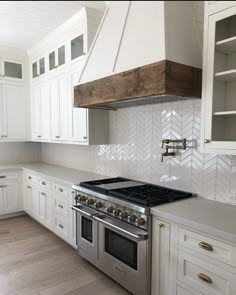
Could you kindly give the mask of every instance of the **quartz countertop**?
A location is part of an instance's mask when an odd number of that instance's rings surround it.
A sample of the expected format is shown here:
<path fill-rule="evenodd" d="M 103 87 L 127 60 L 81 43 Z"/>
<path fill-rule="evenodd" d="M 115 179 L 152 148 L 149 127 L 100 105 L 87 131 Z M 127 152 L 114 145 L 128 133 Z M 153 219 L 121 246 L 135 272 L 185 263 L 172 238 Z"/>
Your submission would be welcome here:
<path fill-rule="evenodd" d="M 48 176 L 55 179 L 56 180 L 61 181 L 70 185 L 75 184 L 77 184 L 83 181 L 87 181 L 105 178 L 107 176 L 87 172 L 75 169 L 65 167 L 57 165 L 50 164 L 42 162 L 38 162 L 40 163 L 27 163 L 11 165 L 0 165 L 0 171 L 3 170 L 1 171 L 21 170 L 21 169 L 34 171 L 34 172 Z"/>
<path fill-rule="evenodd" d="M 164 219 L 171 222 L 177 223 L 177 224 L 191 228 L 227 241 L 236 245 L 236 206 L 222 203 L 215 201 L 209 200 L 199 197 L 192 198 L 170 203 L 157 206 L 151 209 L 151 213 L 157 217 L 157 218 Z"/>

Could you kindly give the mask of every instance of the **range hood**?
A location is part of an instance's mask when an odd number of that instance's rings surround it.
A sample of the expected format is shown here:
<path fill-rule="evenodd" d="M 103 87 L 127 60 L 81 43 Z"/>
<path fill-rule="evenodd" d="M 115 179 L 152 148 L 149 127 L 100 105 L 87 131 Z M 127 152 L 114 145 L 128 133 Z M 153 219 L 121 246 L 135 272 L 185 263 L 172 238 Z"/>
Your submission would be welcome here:
<path fill-rule="evenodd" d="M 202 46 L 201 33 L 197 24 L 197 17 L 194 13 L 194 2 L 202 1 L 110 1 L 90 50 L 77 86 L 74 87 L 74 107 L 103 108 L 114 108 L 127 107 L 133 105 L 146 104 L 201 97 L 202 53 Z"/>

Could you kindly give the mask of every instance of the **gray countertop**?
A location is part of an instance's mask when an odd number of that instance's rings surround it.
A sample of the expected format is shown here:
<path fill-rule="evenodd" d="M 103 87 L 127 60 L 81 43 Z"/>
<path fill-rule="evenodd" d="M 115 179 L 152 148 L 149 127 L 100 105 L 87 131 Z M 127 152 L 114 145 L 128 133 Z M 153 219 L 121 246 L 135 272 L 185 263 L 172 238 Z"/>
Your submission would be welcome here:
<path fill-rule="evenodd" d="M 200 197 L 195 198 L 187 199 L 158 206 L 151 209 L 151 213 L 157 217 L 194 229 L 227 241 L 236 245 L 236 206 L 231 205 L 205 199 Z"/>
<path fill-rule="evenodd" d="M 91 173 L 74 169 L 56 165 L 40 162 L 38 163 L 33 163 L 10 165 L 4 165 L 0 166 L 0 170 L 8 171 L 13 170 L 18 170 L 25 169 L 33 171 L 41 174 L 46 175 L 55 179 L 66 183 L 70 185 L 75 184 L 77 184 L 83 181 L 95 180 L 96 179 L 106 178 L 106 176 Z"/>

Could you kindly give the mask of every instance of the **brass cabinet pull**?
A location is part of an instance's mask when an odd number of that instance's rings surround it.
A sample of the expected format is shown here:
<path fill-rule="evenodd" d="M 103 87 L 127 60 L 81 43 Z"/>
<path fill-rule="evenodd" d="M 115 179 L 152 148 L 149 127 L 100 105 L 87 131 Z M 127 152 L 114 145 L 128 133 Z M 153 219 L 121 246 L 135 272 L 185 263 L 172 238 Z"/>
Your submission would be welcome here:
<path fill-rule="evenodd" d="M 160 228 L 164 227 L 164 225 L 165 224 L 161 223 L 159 225 Z"/>
<path fill-rule="evenodd" d="M 46 194 L 42 192 L 41 191 L 41 195 L 46 196 Z"/>
<path fill-rule="evenodd" d="M 205 282 L 210 283 L 208 284 L 212 284 L 213 283 L 212 279 L 208 276 L 202 273 L 198 273 L 200 274 L 197 274 L 198 278 L 204 281 Z"/>
<path fill-rule="evenodd" d="M 46 185 L 46 181 L 45 183 L 43 180 L 42 185 Z"/>
<path fill-rule="evenodd" d="M 27 188 L 31 189 L 31 186 L 27 186 Z"/>
<path fill-rule="evenodd" d="M 2 179 L 6 178 L 6 176 L 1 175 L 0 178 Z"/>
<path fill-rule="evenodd" d="M 33 178 L 30 176 L 27 178 L 31 180 Z"/>
<path fill-rule="evenodd" d="M 62 224 L 59 224 L 59 226 L 62 230 L 64 227 Z"/>
<path fill-rule="evenodd" d="M 63 189 L 61 188 L 59 188 L 59 192 L 63 192 Z"/>
<path fill-rule="evenodd" d="M 213 251 L 213 247 L 209 244 L 204 242 L 201 242 L 197 245 L 199 245 L 199 247 L 205 250 L 209 251 Z"/>

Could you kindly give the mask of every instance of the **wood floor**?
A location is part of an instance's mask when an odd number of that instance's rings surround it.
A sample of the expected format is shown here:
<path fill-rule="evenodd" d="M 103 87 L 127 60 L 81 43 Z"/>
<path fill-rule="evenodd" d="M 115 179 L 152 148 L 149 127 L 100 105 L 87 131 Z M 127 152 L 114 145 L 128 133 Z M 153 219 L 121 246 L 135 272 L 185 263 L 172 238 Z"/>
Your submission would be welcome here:
<path fill-rule="evenodd" d="M 27 216 L 23 216 L 15 218 L 0 220 L 0 295 L 65 295 L 126 295 L 130 294 L 109 278 L 87 262 L 78 256 L 75 250 L 39 224 Z"/>

